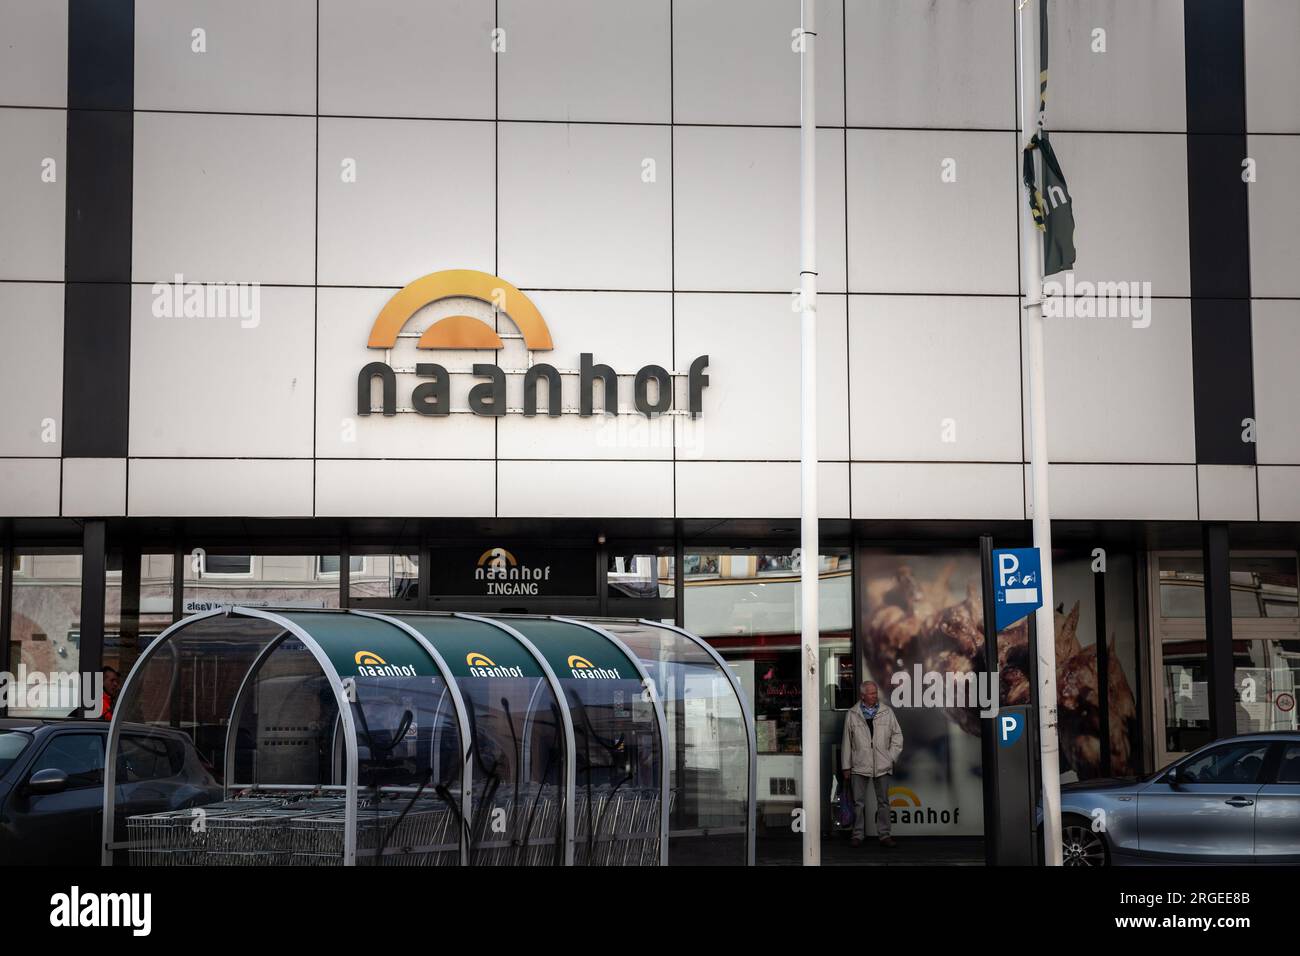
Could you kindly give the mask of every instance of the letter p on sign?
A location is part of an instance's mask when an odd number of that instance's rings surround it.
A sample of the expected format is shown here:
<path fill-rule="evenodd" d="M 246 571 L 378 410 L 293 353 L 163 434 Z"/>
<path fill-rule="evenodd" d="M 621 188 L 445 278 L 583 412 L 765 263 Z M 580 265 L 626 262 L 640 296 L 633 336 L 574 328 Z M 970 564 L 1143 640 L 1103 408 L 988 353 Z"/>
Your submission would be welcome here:
<path fill-rule="evenodd" d="M 1023 728 L 1023 722 L 1020 714 L 1010 713 L 1003 713 L 998 717 L 999 723 L 998 731 L 999 737 L 999 744 L 1004 747 L 1011 746 L 1020 738 Z"/>
<path fill-rule="evenodd" d="M 1005 551 L 998 554 L 998 564 L 999 582 L 1001 586 L 1005 588 L 1008 584 L 1008 577 L 1016 571 L 1019 566 L 1019 560 L 1014 554 Z"/>

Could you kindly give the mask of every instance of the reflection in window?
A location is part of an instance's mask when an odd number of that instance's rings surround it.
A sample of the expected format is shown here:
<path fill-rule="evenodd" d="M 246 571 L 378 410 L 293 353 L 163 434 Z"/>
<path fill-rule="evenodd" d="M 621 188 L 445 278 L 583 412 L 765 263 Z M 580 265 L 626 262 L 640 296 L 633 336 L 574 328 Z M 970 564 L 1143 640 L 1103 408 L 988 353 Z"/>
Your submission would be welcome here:
<path fill-rule="evenodd" d="M 1234 700 L 1237 732 L 1297 730 L 1296 702 L 1297 686 L 1300 681 L 1300 639 L 1257 639 L 1244 641 L 1234 641 Z"/>
<path fill-rule="evenodd" d="M 799 852 L 790 827 L 790 813 L 801 804 L 802 740 L 800 657 L 800 556 L 794 552 L 757 554 L 737 549 L 684 555 L 684 627 L 710 642 L 735 670 L 755 714 L 759 838 L 760 852 L 788 856 Z M 821 630 L 822 726 L 838 728 L 842 717 L 832 712 L 857 700 L 853 684 L 852 633 L 852 566 L 848 552 L 831 552 L 819 560 L 819 623 Z M 828 745 L 818 757 L 829 788 L 831 757 Z M 782 841 L 786 846 L 775 849 L 770 841 Z"/>
<path fill-rule="evenodd" d="M 611 549 L 607 563 L 607 585 L 609 598 L 657 599 L 674 597 L 674 560 L 672 554 L 667 552 L 656 554 L 621 552 Z"/>
<path fill-rule="evenodd" d="M 1232 614 L 1234 618 L 1297 618 L 1297 569 L 1295 556 L 1266 556 L 1232 555 L 1230 559 L 1230 579 Z M 1161 616 L 1167 618 L 1205 618 L 1203 561 L 1200 556 L 1161 556 L 1159 560 L 1159 581 Z"/>
<path fill-rule="evenodd" d="M 393 601 L 415 606 L 419 600 L 419 557 L 415 554 L 384 554 L 366 555 L 364 566 L 358 570 L 354 565 L 350 570 L 349 583 L 349 595 L 353 606 L 365 607 L 369 601 L 390 605 Z M 359 556 L 353 556 L 352 562 L 359 560 Z"/>
<path fill-rule="evenodd" d="M 336 608 L 340 606 L 338 577 L 321 578 L 317 572 L 320 557 L 316 555 L 258 555 L 254 557 L 213 554 L 198 548 L 198 555 L 184 560 L 184 593 L 183 616 L 201 613 L 228 604 L 239 604 L 256 607 Z M 221 572 L 214 572 L 213 567 L 221 568 Z"/>
<path fill-rule="evenodd" d="M 19 566 L 13 575 L 11 628 L 9 653 L 10 670 L 16 673 L 24 666 L 29 673 L 74 675 L 79 672 L 79 660 L 82 560 L 79 553 L 21 553 Z M 69 716 L 81 700 L 52 699 L 28 696 L 29 706 L 10 706 L 9 716 Z"/>

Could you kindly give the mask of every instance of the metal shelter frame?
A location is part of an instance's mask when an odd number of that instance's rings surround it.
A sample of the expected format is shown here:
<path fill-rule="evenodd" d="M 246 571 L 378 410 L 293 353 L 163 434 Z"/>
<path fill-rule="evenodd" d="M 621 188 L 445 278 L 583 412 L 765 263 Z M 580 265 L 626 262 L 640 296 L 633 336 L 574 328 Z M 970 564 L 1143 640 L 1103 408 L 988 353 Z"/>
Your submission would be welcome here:
<path fill-rule="evenodd" d="M 592 809 L 591 778 L 598 771 L 624 773 L 612 792 L 634 779 L 642 780 L 632 817 L 654 828 L 633 834 L 636 848 L 623 853 L 644 864 L 668 865 L 673 841 L 720 836 L 733 848 L 743 829 L 743 859 L 732 849 L 733 862 L 754 865 L 756 822 L 756 738 L 753 714 L 737 676 L 709 644 L 684 629 L 648 619 L 580 619 L 556 615 L 488 615 L 442 612 L 262 608 L 232 605 L 184 618 L 166 629 L 143 652 L 123 684 L 108 735 L 105 764 L 102 863 L 111 866 L 128 850 L 134 863 L 140 842 L 122 838 L 124 810 L 118 804 L 122 734 L 140 734 L 151 725 L 187 729 L 179 700 L 193 682 L 189 730 L 208 731 L 224 801 L 289 792 L 342 794 L 342 851 L 332 862 L 347 866 L 372 860 L 375 850 L 358 851 L 358 812 L 363 796 L 418 800 L 434 772 L 433 746 L 451 741 L 429 737 L 426 777 L 419 787 L 362 785 L 362 764 L 417 735 L 417 722 L 409 708 L 388 742 L 374 736 L 358 700 L 358 688 L 446 687 L 433 722 L 451 720 L 460 767 L 454 768 L 453 786 L 435 790 L 454 814 L 460 836 L 444 850 L 460 865 L 475 865 L 479 820 L 494 812 L 500 754 L 491 763 L 492 790 L 475 791 L 481 729 L 469 696 L 487 694 L 485 680 L 524 681 L 529 689 L 521 744 L 515 715 L 504 695 L 499 698 L 514 746 L 511 840 L 515 859 L 554 844 L 554 863 L 575 865 L 582 823 L 586 822 L 586 862 L 595 862 L 597 839 L 614 840 L 620 825 L 638 830 L 617 811 L 609 819 L 610 835 L 599 836 L 613 792 L 597 815 Z M 269 782 L 237 780 L 242 726 L 266 665 L 293 638 L 320 670 L 337 711 L 328 748 L 334 757 L 327 779 Z M 693 788 L 683 779 L 674 780 L 668 747 L 670 718 L 686 726 L 693 716 L 686 697 L 711 705 L 713 718 L 744 726 L 707 757 Z M 520 804 L 520 776 L 529 770 L 537 728 L 563 738 L 553 742 L 534 796 L 521 841 L 516 828 L 528 796 Z M 534 839 L 532 830 L 539 798 L 556 758 L 564 761 L 556 783 L 560 800 L 553 839 Z M 721 793 L 701 816 L 728 820 L 674 831 L 670 822 L 675 800 L 707 798 Z M 650 674 L 675 665 L 705 680 L 666 698 Z M 464 651 L 478 639 L 491 641 L 520 664 L 502 667 L 485 654 Z M 226 667 L 224 692 L 215 677 L 200 691 L 199 666 Z M 200 726 L 198 698 L 202 692 L 209 707 L 229 712 Z M 378 863 L 401 863 L 406 848 L 380 848 Z M 593 739 L 610 756 L 604 765 L 591 761 Z M 419 732 L 432 735 L 439 731 L 421 716 Z M 388 660 L 368 650 L 380 637 Z M 577 781 L 580 764 L 588 781 L 581 796 Z M 578 739 L 586 746 L 585 764 L 579 762 Z M 586 821 L 575 819 L 583 795 Z M 169 808 L 159 816 L 182 814 L 185 808 Z M 228 662 L 248 669 L 231 676 Z M 251 750 L 254 769 L 261 740 Z M 738 772 L 741 746 L 746 772 Z M 743 787 L 743 807 L 735 799 Z"/>

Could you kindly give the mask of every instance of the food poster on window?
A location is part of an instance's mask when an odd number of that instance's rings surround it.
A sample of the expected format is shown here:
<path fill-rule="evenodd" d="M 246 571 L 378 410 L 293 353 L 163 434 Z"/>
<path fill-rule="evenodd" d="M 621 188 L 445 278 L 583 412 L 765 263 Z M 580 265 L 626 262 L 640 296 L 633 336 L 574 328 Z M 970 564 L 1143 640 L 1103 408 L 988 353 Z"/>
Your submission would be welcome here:
<path fill-rule="evenodd" d="M 863 674 L 879 683 L 883 699 L 895 709 L 906 743 L 891 783 L 891 813 L 900 834 L 977 834 L 982 832 L 980 710 L 997 699 L 1002 706 L 1031 704 L 1030 665 L 1027 620 L 1016 623 L 998 635 L 998 688 L 980 676 L 984 651 L 983 610 L 978 551 L 970 550 L 911 555 L 873 554 L 864 559 Z M 1062 771 L 1086 780 L 1101 774 L 1100 718 L 1093 608 L 1095 587 L 1089 562 L 1056 562 L 1056 641 Z M 1138 728 L 1131 662 L 1127 670 L 1121 657 L 1132 659 L 1132 617 L 1120 628 L 1107 617 L 1112 637 L 1109 673 L 1112 773 L 1133 773 Z M 1121 629 L 1126 632 L 1123 644 L 1116 639 Z"/>

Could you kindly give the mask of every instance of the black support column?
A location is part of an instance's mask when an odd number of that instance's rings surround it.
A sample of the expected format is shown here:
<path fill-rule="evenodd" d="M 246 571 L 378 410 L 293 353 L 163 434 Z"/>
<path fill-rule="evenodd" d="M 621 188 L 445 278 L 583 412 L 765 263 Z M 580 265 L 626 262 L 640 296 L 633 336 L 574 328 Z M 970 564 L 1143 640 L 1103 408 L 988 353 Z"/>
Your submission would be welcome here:
<path fill-rule="evenodd" d="M 83 523 L 82 572 L 79 657 L 78 668 L 82 674 L 96 674 L 103 668 L 104 620 L 106 590 L 105 585 L 107 566 L 106 537 L 106 523 L 102 520 L 88 520 Z"/>
<path fill-rule="evenodd" d="M 1232 634 L 1232 610 L 1231 606 L 1228 527 L 1225 523 L 1205 524 L 1203 531 L 1203 548 L 1205 615 L 1207 633 L 1208 683 L 1211 731 L 1216 740 L 1236 733 Z"/>

